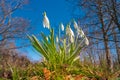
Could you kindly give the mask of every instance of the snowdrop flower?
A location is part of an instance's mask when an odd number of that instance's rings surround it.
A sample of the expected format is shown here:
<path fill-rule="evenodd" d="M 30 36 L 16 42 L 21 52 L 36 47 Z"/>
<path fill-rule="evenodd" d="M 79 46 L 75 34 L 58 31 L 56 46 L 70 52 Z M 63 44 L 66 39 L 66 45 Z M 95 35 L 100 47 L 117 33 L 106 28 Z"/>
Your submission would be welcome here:
<path fill-rule="evenodd" d="M 57 44 L 59 41 L 57 36 L 56 39 Z"/>
<path fill-rule="evenodd" d="M 85 43 L 88 47 L 89 44 L 89 41 L 87 37 L 85 37 Z"/>
<path fill-rule="evenodd" d="M 72 44 L 74 41 L 74 36 L 70 36 L 70 40 Z"/>
<path fill-rule="evenodd" d="M 81 28 L 79 32 L 81 37 L 84 37 L 85 35 L 82 29 Z"/>
<path fill-rule="evenodd" d="M 84 37 L 84 33 L 82 29 L 78 27 L 78 25 L 76 21 L 74 21 L 74 27 L 77 31 L 77 35 L 79 36 L 80 34 L 80 37 Z"/>
<path fill-rule="evenodd" d="M 66 29 L 66 34 L 69 35 L 71 43 L 75 42 L 74 41 L 74 33 L 70 27 L 70 25 L 68 25 Z"/>
<path fill-rule="evenodd" d="M 69 28 L 69 32 L 71 36 L 74 36 L 74 33 L 70 27 Z"/>
<path fill-rule="evenodd" d="M 77 29 L 78 29 L 78 25 L 76 21 L 74 21 L 74 28 Z"/>
<path fill-rule="evenodd" d="M 66 30 L 66 35 L 69 35 L 69 29 L 70 25 L 67 25 Z"/>
<path fill-rule="evenodd" d="M 64 31 L 64 24 L 63 26 L 62 22 L 60 26 L 62 31 Z"/>
<path fill-rule="evenodd" d="M 50 23 L 48 18 L 46 14 L 46 12 L 44 12 L 43 15 L 44 15 L 43 20 L 43 26 L 44 28 L 48 28 L 49 30 L 50 26 Z"/>
<path fill-rule="evenodd" d="M 79 36 L 83 38 L 85 35 L 82 29 L 80 28 L 78 28 L 77 31 L 77 36 Z"/>
<path fill-rule="evenodd" d="M 74 33 L 70 27 L 68 29 L 70 35 L 74 37 Z"/>

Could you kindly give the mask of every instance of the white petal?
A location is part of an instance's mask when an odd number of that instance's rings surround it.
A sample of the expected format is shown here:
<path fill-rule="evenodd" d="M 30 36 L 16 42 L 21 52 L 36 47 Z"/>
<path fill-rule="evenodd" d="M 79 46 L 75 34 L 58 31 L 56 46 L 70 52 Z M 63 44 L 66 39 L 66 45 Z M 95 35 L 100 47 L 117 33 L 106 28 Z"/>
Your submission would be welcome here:
<path fill-rule="evenodd" d="M 73 43 L 74 41 L 74 37 L 72 36 L 70 36 L 70 42 Z"/>
<path fill-rule="evenodd" d="M 64 31 L 64 26 L 61 22 L 61 30 Z"/>
<path fill-rule="evenodd" d="M 80 37 L 84 37 L 85 35 L 83 31 L 83 30 L 78 28 L 77 31 L 77 35 L 79 36 L 80 34 Z"/>
<path fill-rule="evenodd" d="M 83 36 L 85 35 L 82 29 L 80 31 L 81 35 L 80 33 L 81 37 L 85 37 Z"/>
<path fill-rule="evenodd" d="M 74 21 L 74 28 L 77 29 L 78 29 L 78 25 L 76 21 Z"/>
<path fill-rule="evenodd" d="M 56 39 L 57 44 L 59 41 L 57 36 Z"/>
<path fill-rule="evenodd" d="M 74 33 L 71 28 L 69 28 L 70 30 L 70 35 L 74 37 Z"/>
<path fill-rule="evenodd" d="M 44 22 L 43 24 L 44 29 L 45 27 Z"/>
<path fill-rule="evenodd" d="M 88 45 L 89 45 L 89 41 L 87 37 L 85 37 L 85 44 Z"/>
<path fill-rule="evenodd" d="M 44 28 L 48 28 L 49 30 L 50 26 L 49 19 L 48 18 L 45 12 L 44 12 L 43 25 Z"/>
<path fill-rule="evenodd" d="M 70 25 L 67 25 L 66 30 L 66 35 L 69 35 L 70 31 L 69 29 Z"/>
<path fill-rule="evenodd" d="M 70 33 L 69 31 L 70 35 L 70 40 L 72 44 L 74 41 L 74 33 L 70 27 L 69 26 Z"/>

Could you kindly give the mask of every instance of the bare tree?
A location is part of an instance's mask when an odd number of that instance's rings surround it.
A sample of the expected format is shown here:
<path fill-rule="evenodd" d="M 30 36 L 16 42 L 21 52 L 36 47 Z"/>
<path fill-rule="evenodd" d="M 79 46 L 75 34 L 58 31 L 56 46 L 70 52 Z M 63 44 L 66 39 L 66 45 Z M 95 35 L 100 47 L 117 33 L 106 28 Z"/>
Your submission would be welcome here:
<path fill-rule="evenodd" d="M 88 36 L 90 39 L 91 46 L 94 45 L 97 47 L 97 45 L 99 45 L 98 51 L 99 50 L 104 50 L 106 55 L 107 70 L 108 69 L 112 69 L 113 65 L 112 65 L 113 63 L 112 58 L 112 54 L 113 52 L 115 56 L 115 52 L 119 55 L 120 54 L 118 50 L 119 48 L 120 40 L 118 39 L 120 34 L 119 31 L 120 31 L 119 29 L 120 23 L 119 19 L 120 20 L 119 16 L 120 10 L 119 11 L 120 7 L 120 1 L 118 0 L 78 0 L 74 1 L 68 0 L 66 1 L 72 2 L 73 7 L 75 7 L 72 9 L 77 9 L 77 12 L 79 9 L 80 13 L 79 15 L 79 13 L 72 12 L 75 14 L 73 14 L 76 18 L 80 20 L 81 24 L 81 25 L 85 25 L 88 27 L 82 27 L 86 29 L 87 28 L 89 29 Z M 80 14 L 83 15 L 81 17 Z M 97 42 L 98 44 L 96 44 L 96 40 Z M 116 49 L 118 51 L 115 51 Z M 81 13 L 83 13 L 84 11 L 84 14 Z M 117 47 L 114 47 L 115 46 Z M 118 58 L 119 60 L 119 57 Z"/>
<path fill-rule="evenodd" d="M 14 12 L 18 9 L 20 9 L 23 5 L 27 3 L 27 0 L 0 0 L 0 47 L 2 48 L 11 42 L 19 38 L 19 39 L 25 37 L 25 35 L 24 35 L 28 28 L 28 21 L 21 17 L 13 17 Z"/>
<path fill-rule="evenodd" d="M 111 1 L 111 6 L 108 4 L 111 17 L 114 22 L 119 30 L 120 33 L 120 15 L 119 17 L 120 12 L 119 7 L 120 9 L 120 1 L 118 0 L 109 0 L 110 3 Z M 111 10 L 111 11 L 110 12 L 110 10 Z"/>

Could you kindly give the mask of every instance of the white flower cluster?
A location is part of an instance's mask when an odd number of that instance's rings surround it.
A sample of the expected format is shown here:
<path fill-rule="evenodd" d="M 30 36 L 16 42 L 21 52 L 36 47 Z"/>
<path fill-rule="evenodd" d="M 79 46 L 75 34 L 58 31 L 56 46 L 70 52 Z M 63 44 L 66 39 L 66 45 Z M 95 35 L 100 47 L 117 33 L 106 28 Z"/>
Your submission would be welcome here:
<path fill-rule="evenodd" d="M 80 37 L 84 38 L 86 46 L 87 45 L 89 45 L 89 40 L 88 39 L 81 28 L 79 28 L 77 23 L 78 22 L 74 21 L 74 27 L 77 31 L 77 36 L 80 35 Z M 70 38 L 70 42 L 73 43 L 74 42 L 74 38 L 75 36 L 73 31 L 70 26 L 70 24 L 68 24 L 66 28 L 66 36 L 67 34 Z M 43 25 L 44 28 L 46 28 L 50 29 L 50 23 L 48 18 L 46 14 L 46 12 L 44 12 Z M 64 26 L 61 22 L 60 27 L 63 32 L 64 30 Z M 56 39 L 58 43 L 58 36 Z"/>
<path fill-rule="evenodd" d="M 89 45 L 89 40 L 88 39 L 81 28 L 78 27 L 78 25 L 76 21 L 74 21 L 74 27 L 77 31 L 77 36 L 81 35 L 79 36 L 85 39 L 85 44 L 88 45 Z"/>
<path fill-rule="evenodd" d="M 66 34 L 71 37 L 70 38 L 71 43 L 75 42 L 74 41 L 74 33 L 70 27 L 70 25 L 68 23 L 66 30 Z"/>

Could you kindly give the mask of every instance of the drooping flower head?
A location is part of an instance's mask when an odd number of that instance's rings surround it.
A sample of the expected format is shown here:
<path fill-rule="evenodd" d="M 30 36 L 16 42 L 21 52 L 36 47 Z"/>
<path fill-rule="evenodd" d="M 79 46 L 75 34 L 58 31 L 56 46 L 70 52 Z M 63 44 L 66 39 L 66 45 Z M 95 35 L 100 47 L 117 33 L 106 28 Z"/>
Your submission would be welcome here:
<path fill-rule="evenodd" d="M 43 15 L 43 26 L 44 28 L 48 28 L 49 30 L 50 26 L 50 23 L 48 18 L 46 14 L 46 12 L 44 12 Z"/>
<path fill-rule="evenodd" d="M 69 28 L 70 32 L 70 35 L 74 37 L 74 33 L 71 28 Z"/>
<path fill-rule="evenodd" d="M 78 25 L 76 21 L 74 19 L 73 25 L 74 23 L 74 28 L 77 29 L 78 29 Z"/>
<path fill-rule="evenodd" d="M 66 35 L 69 35 L 69 29 L 70 25 L 68 24 L 66 28 Z"/>
<path fill-rule="evenodd" d="M 59 41 L 57 35 L 56 37 L 56 41 L 58 44 Z"/>
<path fill-rule="evenodd" d="M 70 27 L 70 25 L 68 23 L 66 30 L 66 35 L 68 35 L 72 44 L 74 41 L 74 33 Z"/>
<path fill-rule="evenodd" d="M 74 23 L 73 21 L 74 25 L 73 23 L 75 29 L 77 30 L 77 36 L 84 37 L 84 35 L 85 35 L 83 31 L 78 25 L 76 21 L 74 19 Z"/>
<path fill-rule="evenodd" d="M 60 25 L 62 31 L 64 31 L 64 26 L 62 22 Z"/>
<path fill-rule="evenodd" d="M 87 37 L 85 35 L 85 43 L 88 47 L 89 44 L 89 41 Z"/>
<path fill-rule="evenodd" d="M 81 37 L 84 37 L 85 35 L 82 29 L 79 29 L 79 33 Z"/>

